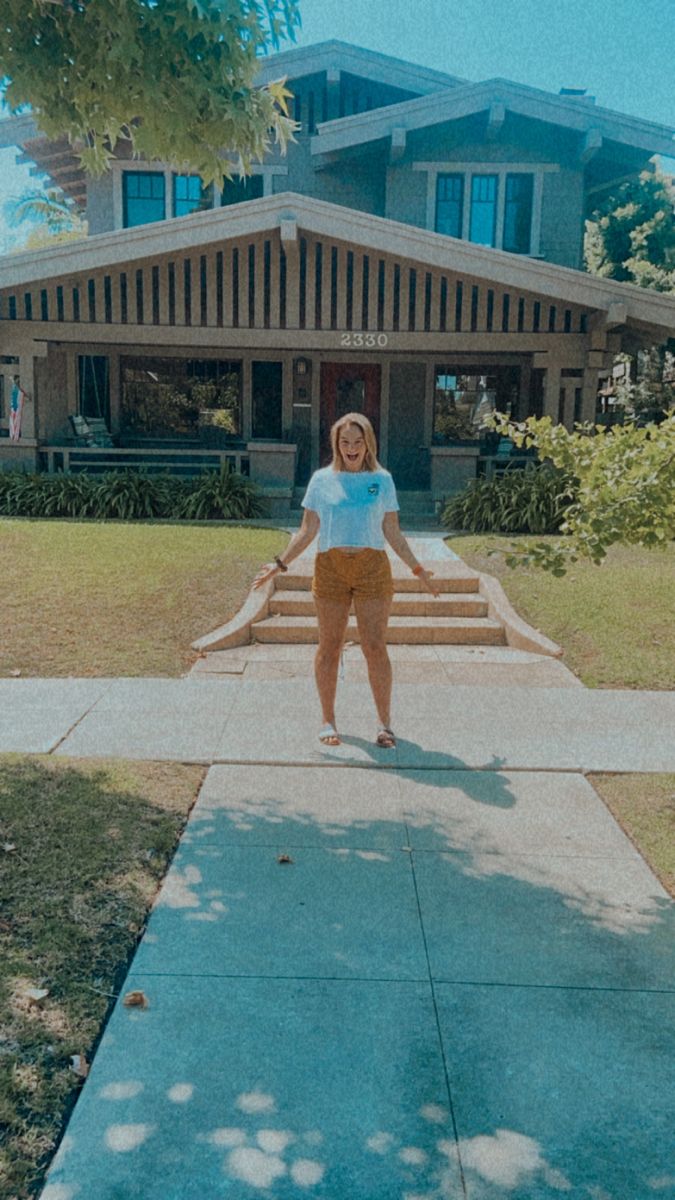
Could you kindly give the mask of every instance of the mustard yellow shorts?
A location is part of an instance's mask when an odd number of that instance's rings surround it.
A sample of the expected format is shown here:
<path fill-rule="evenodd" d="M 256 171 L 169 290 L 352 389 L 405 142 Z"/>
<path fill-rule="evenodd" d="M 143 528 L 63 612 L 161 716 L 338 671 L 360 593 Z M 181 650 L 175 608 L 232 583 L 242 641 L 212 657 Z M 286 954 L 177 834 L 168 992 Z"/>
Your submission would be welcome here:
<path fill-rule="evenodd" d="M 347 600 L 354 596 L 370 598 L 385 598 L 394 594 L 394 588 L 390 563 L 386 551 L 369 548 L 360 549 L 357 554 L 348 554 L 337 547 L 328 551 L 316 553 L 314 574 L 312 582 L 312 593 L 320 599 L 333 600 Z"/>

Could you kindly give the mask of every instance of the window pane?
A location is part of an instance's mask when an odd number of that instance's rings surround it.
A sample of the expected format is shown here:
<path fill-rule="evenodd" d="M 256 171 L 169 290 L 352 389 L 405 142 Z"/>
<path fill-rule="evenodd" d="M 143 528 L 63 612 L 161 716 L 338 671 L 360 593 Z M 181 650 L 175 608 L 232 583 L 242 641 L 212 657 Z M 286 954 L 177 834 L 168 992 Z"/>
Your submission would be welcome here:
<path fill-rule="evenodd" d="M 235 177 L 231 180 L 226 180 L 221 195 L 221 205 L 226 206 L 262 197 L 263 193 L 263 175 L 252 175 L 244 178 Z"/>
<path fill-rule="evenodd" d="M 207 447 L 225 445 L 241 433 L 241 361 L 140 357 L 121 359 L 121 422 L 123 433 L 139 438 L 166 437 L 198 439 Z"/>
<path fill-rule="evenodd" d="M 253 361 L 252 366 L 252 432 L 254 438 L 267 438 L 281 440 L 282 434 L 282 363 L 276 362 Z"/>
<path fill-rule="evenodd" d="M 483 425 L 488 414 L 494 411 L 497 385 L 495 377 L 490 375 L 462 374 L 442 365 L 436 369 L 433 436 L 434 442 L 439 443 L 460 439 L 478 440 L 481 436 Z"/>
<path fill-rule="evenodd" d="M 471 202 L 470 240 L 475 243 L 494 247 L 495 241 L 498 177 L 493 175 L 473 175 L 472 179 Z"/>
<path fill-rule="evenodd" d="M 458 238 L 462 236 L 464 179 L 462 175 L 458 174 L 446 175 L 442 174 L 437 177 L 436 208 L 436 220 L 435 227 L 437 232 Z"/>
<path fill-rule="evenodd" d="M 165 183 L 164 174 L 157 172 L 142 172 L 131 171 L 123 173 L 123 218 L 124 228 L 165 219 Z"/>
<path fill-rule="evenodd" d="M 509 174 L 506 179 L 504 234 L 503 248 L 514 253 L 529 254 L 531 245 L 531 232 L 533 201 L 533 174 Z"/>
<path fill-rule="evenodd" d="M 204 187 L 199 176 L 189 175 L 178 175 L 174 174 L 173 179 L 174 194 L 173 205 L 173 216 L 180 216 L 194 212 L 212 208 L 212 190 L 210 186 Z"/>

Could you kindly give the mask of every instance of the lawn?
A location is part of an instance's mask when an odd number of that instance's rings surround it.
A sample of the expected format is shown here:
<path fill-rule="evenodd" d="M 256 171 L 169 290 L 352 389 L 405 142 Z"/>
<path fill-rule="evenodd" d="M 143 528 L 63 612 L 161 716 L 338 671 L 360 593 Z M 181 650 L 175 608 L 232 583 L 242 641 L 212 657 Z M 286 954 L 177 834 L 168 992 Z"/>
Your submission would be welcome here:
<path fill-rule="evenodd" d="M 82 1082 L 72 1058 L 90 1062 L 105 1019 L 120 988 L 151 903 L 171 857 L 203 777 L 203 768 L 176 764 L 108 762 L 0 755 L 0 1112 L 3 1137 L 0 1152 L 0 1200 L 24 1200 L 33 1194 Z"/>
<path fill-rule="evenodd" d="M 566 576 L 558 579 L 543 571 L 505 566 L 504 553 L 514 543 L 528 539 L 488 535 L 450 536 L 447 543 L 468 565 L 497 577 L 519 615 L 562 646 L 564 663 L 589 687 L 654 689 L 672 689 L 675 685 L 675 544 L 671 543 L 664 551 L 637 548 L 613 546 L 601 567 L 579 562 L 571 565 Z M 489 554 L 495 547 L 500 553 Z"/>
<path fill-rule="evenodd" d="M 640 851 L 671 895 L 675 898 L 675 774 L 652 775 L 634 774 L 617 775 L 593 774 L 588 778 L 619 823 Z"/>
<path fill-rule="evenodd" d="M 289 536 L 280 530 L 242 526 L 22 520 L 0 519 L 0 605 L 3 633 L 0 643 L 0 678 L 18 670 L 23 676 L 184 675 L 196 655 L 190 650 L 191 641 L 230 619 L 242 604 L 259 566 L 284 548 Z"/>

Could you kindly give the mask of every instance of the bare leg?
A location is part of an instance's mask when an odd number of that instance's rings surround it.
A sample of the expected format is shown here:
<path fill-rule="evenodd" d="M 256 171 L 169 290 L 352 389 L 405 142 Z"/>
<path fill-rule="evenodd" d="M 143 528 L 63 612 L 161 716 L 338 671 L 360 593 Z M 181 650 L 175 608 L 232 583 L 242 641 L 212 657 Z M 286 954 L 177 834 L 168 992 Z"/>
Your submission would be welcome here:
<path fill-rule="evenodd" d="M 362 650 L 367 661 L 369 680 L 378 715 L 383 728 L 389 728 L 391 719 L 392 670 L 386 643 L 386 633 L 393 597 L 377 598 L 355 598 L 354 603 Z"/>
<path fill-rule="evenodd" d="M 319 643 L 315 658 L 315 678 L 322 710 L 323 722 L 335 726 L 335 700 L 339 662 L 348 620 L 351 601 L 329 601 L 314 597 L 318 620 L 319 634 Z M 332 745 L 339 744 L 339 738 L 327 738 L 326 743 Z"/>

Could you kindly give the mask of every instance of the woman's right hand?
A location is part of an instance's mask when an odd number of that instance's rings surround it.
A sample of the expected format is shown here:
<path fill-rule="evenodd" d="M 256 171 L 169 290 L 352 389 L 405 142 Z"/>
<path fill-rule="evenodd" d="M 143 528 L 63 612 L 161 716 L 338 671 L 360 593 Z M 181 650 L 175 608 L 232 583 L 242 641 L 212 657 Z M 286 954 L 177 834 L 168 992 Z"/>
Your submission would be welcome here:
<path fill-rule="evenodd" d="M 269 563 L 263 565 L 256 576 L 252 586 L 255 590 L 259 588 L 265 583 L 279 573 L 280 569 L 276 563 Z"/>

